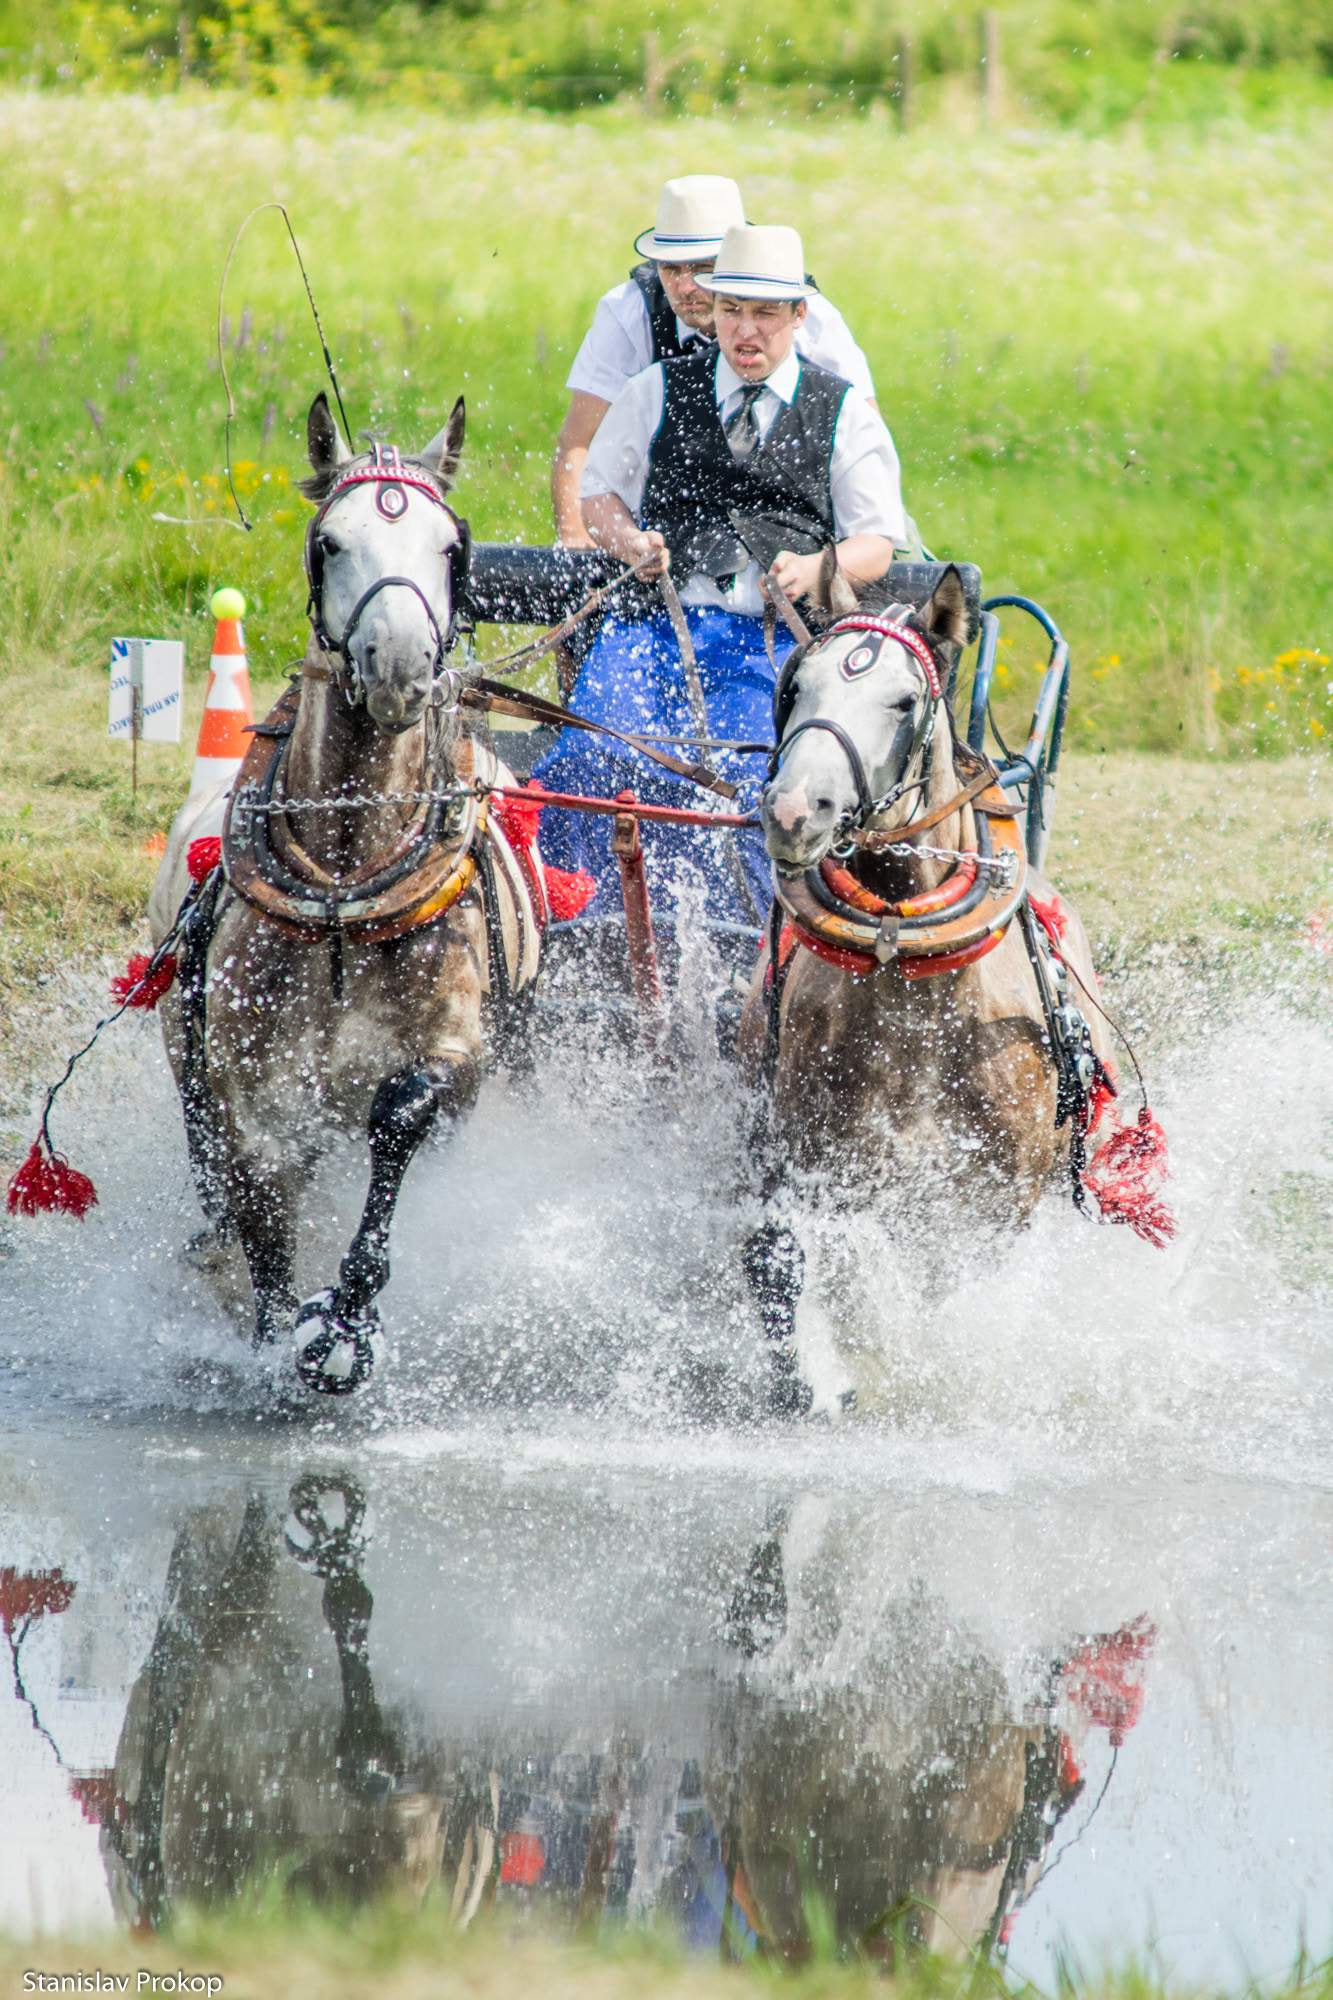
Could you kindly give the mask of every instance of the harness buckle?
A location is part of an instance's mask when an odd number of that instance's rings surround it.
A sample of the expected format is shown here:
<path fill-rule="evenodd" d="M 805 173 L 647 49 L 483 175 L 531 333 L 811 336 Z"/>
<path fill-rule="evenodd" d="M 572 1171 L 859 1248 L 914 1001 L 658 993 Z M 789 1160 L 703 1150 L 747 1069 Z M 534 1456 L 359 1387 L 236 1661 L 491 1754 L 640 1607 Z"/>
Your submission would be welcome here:
<path fill-rule="evenodd" d="M 887 966 L 899 957 L 898 937 L 901 920 L 895 911 L 887 910 L 880 918 L 873 948 L 875 959 L 880 966 Z"/>

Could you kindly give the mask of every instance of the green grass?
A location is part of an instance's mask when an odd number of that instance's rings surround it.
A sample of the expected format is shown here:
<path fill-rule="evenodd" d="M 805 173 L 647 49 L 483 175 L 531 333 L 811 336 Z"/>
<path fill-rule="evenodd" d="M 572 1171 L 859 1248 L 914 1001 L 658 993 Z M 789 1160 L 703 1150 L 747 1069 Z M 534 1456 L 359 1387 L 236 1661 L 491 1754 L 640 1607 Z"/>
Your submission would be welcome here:
<path fill-rule="evenodd" d="M 1048 603 L 1070 637 L 1076 669 L 1070 744 L 1088 755 L 1318 752 L 1333 740 L 1326 445 L 1332 317 L 1320 274 L 1333 216 L 1327 120 L 1308 105 L 1277 121 L 1125 130 L 1113 138 L 1010 128 L 992 136 L 933 128 L 903 143 L 883 121 L 861 115 L 775 126 L 763 117 L 652 121 L 623 106 L 575 123 L 533 114 L 460 118 L 420 110 L 202 95 L 151 98 L 26 94 L 0 99 L 0 221 L 7 252 L 0 414 L 0 689 L 7 751 L 0 773 L 0 957 L 21 978 L 62 951 L 103 947 L 138 921 L 151 864 L 140 846 L 182 795 L 190 750 L 144 749 L 138 805 L 128 795 L 127 753 L 104 742 L 105 664 L 114 633 L 185 637 L 194 720 L 211 637 L 206 598 L 220 580 L 247 590 L 252 671 L 268 687 L 304 643 L 300 475 L 305 412 L 323 374 L 296 272 L 274 216 L 254 223 L 235 260 L 228 302 L 228 356 L 240 409 L 235 450 L 254 533 L 227 526 L 213 314 L 226 243 L 251 204 L 279 195 L 293 207 L 353 417 L 411 446 L 431 435 L 460 388 L 468 395 L 469 438 L 459 499 L 481 539 L 545 539 L 547 470 L 569 360 L 600 290 L 621 275 L 665 173 L 699 163 L 737 172 L 758 218 L 790 217 L 804 229 L 810 261 L 868 349 L 904 465 L 906 496 L 933 548 L 980 563 L 990 590 L 1021 589 Z M 1011 623 L 1001 655 L 999 714 L 1012 729 L 1025 719 L 1041 658 L 1033 630 Z M 1256 819 L 1242 913 L 1323 893 L 1306 860 L 1271 894 L 1262 887 L 1273 854 Z M 1217 780 L 1230 808 L 1274 794 L 1310 814 L 1297 766 Z M 1172 786 L 1142 766 L 1135 781 L 1151 796 Z"/>
<path fill-rule="evenodd" d="M 822 1954 L 801 1967 L 754 1959 L 733 1967 L 682 1950 L 659 1933 L 640 1931 L 560 1938 L 531 1923 L 492 1917 L 461 1933 L 433 1900 L 418 1910 L 389 1905 L 321 1914 L 276 1908 L 258 1913 L 237 1909 L 185 1920 L 161 1938 L 50 1940 L 0 1944 L 0 2000 L 22 1994 L 24 1970 L 129 1972 L 133 1993 L 138 1970 L 224 1977 L 223 2000 L 271 2000 L 271 1995 L 299 1993 L 306 2000 L 506 2000 L 512 1995 L 540 1995 L 542 2000 L 748 2000 L 866 2000 L 887 1994 L 902 2000 L 1002 2000 L 1008 1994 L 1040 2000 L 1034 1989 L 1008 1985 L 999 1971 L 971 1961 L 914 1960 L 890 1979 L 881 1965 Z M 1189 1988 L 1139 1971 L 1078 1977 L 1065 1991 L 1069 2000 L 1203 2000 L 1208 1988 Z M 1289 1977 L 1262 1988 L 1267 2000 L 1331 2000 L 1333 1970 L 1298 1964 Z"/>

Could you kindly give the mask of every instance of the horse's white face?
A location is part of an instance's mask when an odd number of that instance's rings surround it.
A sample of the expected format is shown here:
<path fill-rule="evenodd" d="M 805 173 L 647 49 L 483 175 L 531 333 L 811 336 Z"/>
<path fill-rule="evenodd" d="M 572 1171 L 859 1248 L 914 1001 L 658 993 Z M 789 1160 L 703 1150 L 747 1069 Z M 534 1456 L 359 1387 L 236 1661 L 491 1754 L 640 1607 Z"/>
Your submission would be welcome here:
<path fill-rule="evenodd" d="M 394 498 L 386 509 L 383 486 L 367 481 L 338 494 L 321 518 L 314 539 L 323 630 L 335 646 L 342 640 L 358 604 L 381 577 L 406 578 L 416 589 L 392 583 L 375 592 L 356 619 L 346 648 L 372 720 L 383 730 L 397 734 L 419 722 L 429 700 L 440 638 L 448 632 L 452 614 L 451 555 L 462 539 L 453 513 L 420 488 L 406 483 L 392 487 Z M 310 457 L 318 476 L 353 462 L 321 395 L 310 412 Z M 421 463 L 447 488 L 457 464 L 463 433 L 463 406 L 460 398 L 445 429 L 418 455 Z"/>
<path fill-rule="evenodd" d="M 800 724 L 819 719 L 837 724 L 858 751 L 872 796 L 879 797 L 915 774 L 908 768 L 925 729 L 932 698 L 922 664 L 907 647 L 874 633 L 849 631 L 815 644 L 800 663 L 783 739 L 789 739 Z M 763 795 L 760 810 L 768 853 L 781 869 L 804 871 L 826 855 L 844 814 L 858 807 L 858 790 L 848 753 L 832 730 L 811 727 L 795 738 Z"/>

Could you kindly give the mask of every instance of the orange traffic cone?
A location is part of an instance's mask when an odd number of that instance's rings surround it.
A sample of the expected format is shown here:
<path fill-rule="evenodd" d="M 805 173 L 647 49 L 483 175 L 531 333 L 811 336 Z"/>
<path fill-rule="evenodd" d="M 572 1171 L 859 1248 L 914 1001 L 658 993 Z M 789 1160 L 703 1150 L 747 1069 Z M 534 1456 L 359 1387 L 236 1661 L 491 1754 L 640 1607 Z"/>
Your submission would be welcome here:
<path fill-rule="evenodd" d="M 245 599 L 238 590 L 223 587 L 215 592 L 210 605 L 216 620 L 210 674 L 190 789 L 191 796 L 232 782 L 251 743 L 246 727 L 254 722 L 250 686 L 241 620 L 245 609 Z"/>

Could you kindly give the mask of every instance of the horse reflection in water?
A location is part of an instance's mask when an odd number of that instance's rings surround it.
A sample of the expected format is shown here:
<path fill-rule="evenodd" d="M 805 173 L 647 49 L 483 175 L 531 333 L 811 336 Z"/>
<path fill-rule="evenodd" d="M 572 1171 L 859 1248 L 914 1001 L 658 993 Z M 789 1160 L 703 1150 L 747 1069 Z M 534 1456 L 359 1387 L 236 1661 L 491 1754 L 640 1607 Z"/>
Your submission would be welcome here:
<path fill-rule="evenodd" d="M 354 1479 L 320 1474 L 296 1482 L 284 1522 L 265 1499 L 252 1497 L 237 1530 L 214 1511 L 191 1518 L 177 1535 L 157 1637 L 131 1694 L 103 1819 L 103 1845 L 118 1911 L 133 1924 L 158 1926 L 179 1903 L 215 1903 L 280 1880 L 292 1896 L 323 1903 L 421 1899 L 434 1887 L 464 1925 L 484 1906 L 534 1903 L 583 1928 L 608 1916 L 663 1918 L 696 1944 L 732 1957 L 754 1951 L 799 1963 L 822 1937 L 889 1963 L 902 1948 L 952 1954 L 1003 1946 L 1013 1912 L 1039 1880 L 1055 1830 L 1083 1789 L 1074 1735 L 1099 1722 L 1118 1742 L 1139 1712 L 1146 1627 L 1092 1640 L 1041 1663 L 1015 1697 L 997 1661 L 960 1633 L 942 1600 L 921 1589 L 875 1597 L 845 1526 L 814 1501 L 781 1511 L 718 1611 L 723 1644 L 688 1756 L 618 1725 L 599 1746 L 574 1750 L 528 1722 L 469 1732 L 428 1731 L 382 1709 L 370 1669 L 373 1601 L 362 1576 L 366 1499 Z"/>

